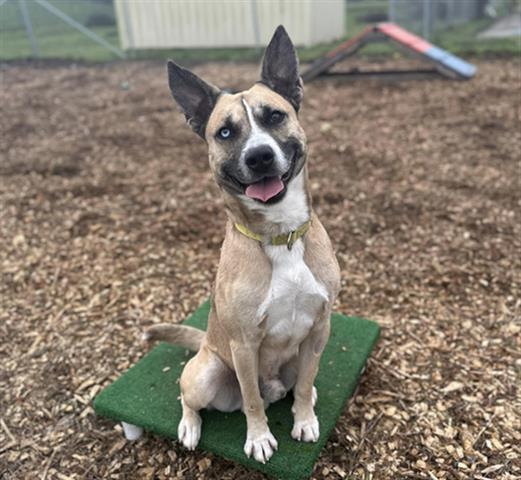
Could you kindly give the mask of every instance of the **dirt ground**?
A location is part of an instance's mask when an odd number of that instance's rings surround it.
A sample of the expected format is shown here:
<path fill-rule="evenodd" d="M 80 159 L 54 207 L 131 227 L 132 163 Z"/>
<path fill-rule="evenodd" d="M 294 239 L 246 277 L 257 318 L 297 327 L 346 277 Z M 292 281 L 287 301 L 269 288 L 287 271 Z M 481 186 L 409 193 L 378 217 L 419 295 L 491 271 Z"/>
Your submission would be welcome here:
<path fill-rule="evenodd" d="M 308 86 L 301 118 L 310 140 L 310 172 L 314 205 L 333 240 L 344 277 L 336 310 L 377 320 L 384 330 L 355 396 L 346 407 L 315 468 L 314 479 L 521 479 L 521 402 L 519 392 L 521 361 L 520 66 L 519 61 L 478 61 L 479 75 L 470 82 L 423 81 L 395 84 L 318 81 Z M 141 62 L 101 66 L 1 66 L 0 257 L 0 476 L 5 479 L 260 479 L 264 476 L 200 451 L 191 454 L 172 442 L 149 436 L 133 444 L 124 442 L 119 426 L 95 416 L 90 403 L 95 395 L 147 351 L 138 338 L 143 327 L 159 321 L 180 322 L 208 296 L 217 265 L 225 215 L 207 165 L 204 143 L 191 133 L 171 101 L 162 64 Z M 256 79 L 257 66 L 219 64 L 200 67 L 195 70 L 222 86 L 242 88 Z"/>

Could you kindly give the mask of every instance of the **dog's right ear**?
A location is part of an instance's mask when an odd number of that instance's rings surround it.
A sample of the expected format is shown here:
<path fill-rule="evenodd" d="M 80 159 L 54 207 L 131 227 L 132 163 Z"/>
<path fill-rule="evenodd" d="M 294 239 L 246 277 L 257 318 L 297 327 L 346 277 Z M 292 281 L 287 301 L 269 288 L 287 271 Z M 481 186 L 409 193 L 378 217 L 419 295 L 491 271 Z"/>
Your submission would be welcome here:
<path fill-rule="evenodd" d="M 172 61 L 168 61 L 168 69 L 169 85 L 172 95 L 183 111 L 186 118 L 187 122 L 194 131 L 204 139 L 206 124 L 215 105 L 220 92 L 218 88 L 205 82 L 193 73 Z"/>

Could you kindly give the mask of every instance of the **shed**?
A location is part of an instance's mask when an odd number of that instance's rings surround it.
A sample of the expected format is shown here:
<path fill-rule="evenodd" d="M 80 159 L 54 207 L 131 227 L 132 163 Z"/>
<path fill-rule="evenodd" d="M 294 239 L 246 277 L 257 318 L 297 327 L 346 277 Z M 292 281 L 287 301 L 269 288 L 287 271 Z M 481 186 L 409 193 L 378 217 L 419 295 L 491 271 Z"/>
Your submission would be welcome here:
<path fill-rule="evenodd" d="M 281 23 L 285 26 L 296 45 L 307 46 L 337 39 L 345 33 L 345 0 L 224 0 L 220 1 L 204 0 L 115 0 L 115 8 L 120 40 L 123 49 L 203 48 L 222 47 L 253 47 L 266 44 L 271 37 L 275 28 Z"/>

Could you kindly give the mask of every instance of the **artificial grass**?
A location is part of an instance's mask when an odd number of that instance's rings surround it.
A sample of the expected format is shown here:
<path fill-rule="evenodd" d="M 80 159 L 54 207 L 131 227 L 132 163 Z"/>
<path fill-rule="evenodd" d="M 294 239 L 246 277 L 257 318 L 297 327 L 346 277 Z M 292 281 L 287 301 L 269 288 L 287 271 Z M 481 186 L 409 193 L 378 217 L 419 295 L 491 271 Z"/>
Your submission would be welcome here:
<path fill-rule="evenodd" d="M 380 328 L 375 322 L 355 317 L 348 317 L 335 313 L 331 317 L 332 326 L 330 339 L 322 356 L 320 370 L 315 383 L 318 393 L 318 399 L 315 410 L 320 423 L 320 437 L 318 443 L 306 443 L 293 440 L 290 434 L 293 421 L 291 411 L 292 400 L 291 395 L 269 407 L 267 413 L 270 428 L 278 443 L 278 449 L 270 460 L 264 465 L 246 457 L 242 449 L 246 438 L 246 421 L 242 412 L 224 413 L 213 411 L 202 411 L 203 426 L 199 448 L 258 470 L 273 477 L 285 479 L 298 479 L 310 477 L 319 454 L 343 409 L 346 401 L 352 394 L 369 355 L 378 337 Z M 163 343 L 156 347 L 134 366 L 100 393 L 94 401 L 94 408 L 98 415 L 140 426 L 145 430 L 167 438 L 177 439 L 177 427 L 181 416 L 180 393 L 177 381 L 185 364 L 192 354 L 177 346 Z M 184 324 L 206 329 L 210 304 L 206 301 Z"/>

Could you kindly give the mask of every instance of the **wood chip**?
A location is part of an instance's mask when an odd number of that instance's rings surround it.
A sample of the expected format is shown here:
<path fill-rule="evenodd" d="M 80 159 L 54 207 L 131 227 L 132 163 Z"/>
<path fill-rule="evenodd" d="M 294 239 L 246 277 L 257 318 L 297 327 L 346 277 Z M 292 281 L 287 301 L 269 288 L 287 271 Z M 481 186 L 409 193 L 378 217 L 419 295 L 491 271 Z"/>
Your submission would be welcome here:
<path fill-rule="evenodd" d="M 469 82 L 415 81 L 397 83 L 320 81 L 308 84 L 299 117 L 308 137 L 310 188 L 316 211 L 332 238 L 342 273 L 342 286 L 335 310 L 376 320 L 384 329 L 354 397 L 346 407 L 314 470 L 313 478 L 434 479 L 512 479 L 520 477 L 519 356 L 521 349 L 521 211 L 519 201 L 519 63 L 518 59 L 476 60 L 479 74 Z M 150 323 L 180 322 L 211 294 L 225 226 L 225 206 L 207 163 L 206 145 L 191 132 L 170 98 L 162 63 L 132 61 L 98 65 L 52 62 L 1 63 L 0 232 L 0 354 L 2 361 L 0 408 L 0 460 L 6 480 L 85 478 L 232 479 L 264 477 L 199 450 L 190 453 L 172 441 L 149 436 L 132 444 L 124 442 L 120 427 L 93 414 L 92 399 L 147 352 L 139 336 Z M 202 64 L 194 70 L 211 82 L 234 89 L 246 88 L 257 80 L 258 65 Z M 391 58 L 374 63 L 373 68 L 421 68 L 417 61 Z"/>

